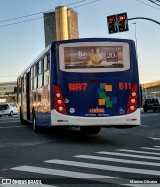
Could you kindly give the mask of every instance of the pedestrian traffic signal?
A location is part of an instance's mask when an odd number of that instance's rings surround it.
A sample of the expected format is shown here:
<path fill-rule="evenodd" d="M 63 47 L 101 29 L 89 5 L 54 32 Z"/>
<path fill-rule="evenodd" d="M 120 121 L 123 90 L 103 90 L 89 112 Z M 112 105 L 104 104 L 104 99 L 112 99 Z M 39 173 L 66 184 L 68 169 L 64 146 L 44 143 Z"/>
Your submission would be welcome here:
<path fill-rule="evenodd" d="M 111 15 L 113 16 L 107 16 L 107 21 L 109 34 L 113 33 L 117 33 L 118 31 L 117 25 L 116 22 L 117 18 L 116 20 L 116 15 Z"/>
<path fill-rule="evenodd" d="M 127 13 L 122 13 L 120 14 L 108 16 L 107 17 L 108 30 L 109 34 L 120 32 L 127 31 L 129 30 L 128 24 Z"/>
<path fill-rule="evenodd" d="M 129 30 L 127 17 L 127 13 L 122 13 L 117 15 L 118 27 L 119 32 L 128 31 Z"/>

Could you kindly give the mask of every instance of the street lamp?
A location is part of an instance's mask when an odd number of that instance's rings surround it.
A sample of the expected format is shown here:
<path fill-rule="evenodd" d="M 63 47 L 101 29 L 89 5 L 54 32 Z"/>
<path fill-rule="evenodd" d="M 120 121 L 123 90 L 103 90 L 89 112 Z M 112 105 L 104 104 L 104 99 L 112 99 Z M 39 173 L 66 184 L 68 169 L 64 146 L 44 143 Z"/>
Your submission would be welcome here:
<path fill-rule="evenodd" d="M 137 33 L 136 22 L 133 22 L 135 23 L 131 23 L 135 25 L 135 39 L 136 51 L 137 59 L 138 61 L 138 57 L 137 44 Z"/>

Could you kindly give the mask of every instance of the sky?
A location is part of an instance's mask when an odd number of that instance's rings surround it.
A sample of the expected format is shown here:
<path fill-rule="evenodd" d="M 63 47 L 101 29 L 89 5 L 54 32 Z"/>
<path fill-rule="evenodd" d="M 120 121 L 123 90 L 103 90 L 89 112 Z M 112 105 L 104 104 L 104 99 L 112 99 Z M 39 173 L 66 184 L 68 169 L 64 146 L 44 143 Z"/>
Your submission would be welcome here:
<path fill-rule="evenodd" d="M 136 40 L 137 46 L 138 61 L 139 71 L 140 83 L 146 83 L 160 80 L 160 25 L 157 24 L 151 21 L 141 19 L 129 21 L 129 31 L 113 34 L 109 34 L 108 31 L 106 17 L 110 15 L 127 12 L 128 18 L 143 17 L 154 19 L 160 23 L 160 6 L 152 3 L 148 0 L 74 0 L 4 0 L 0 0 L 0 82 L 16 81 L 17 77 L 45 48 L 43 11 L 55 10 L 55 7 L 65 5 L 75 10 L 78 14 L 79 36 L 81 38 L 95 37 L 114 38 L 122 38 Z M 160 3 L 156 2 L 160 5 Z"/>

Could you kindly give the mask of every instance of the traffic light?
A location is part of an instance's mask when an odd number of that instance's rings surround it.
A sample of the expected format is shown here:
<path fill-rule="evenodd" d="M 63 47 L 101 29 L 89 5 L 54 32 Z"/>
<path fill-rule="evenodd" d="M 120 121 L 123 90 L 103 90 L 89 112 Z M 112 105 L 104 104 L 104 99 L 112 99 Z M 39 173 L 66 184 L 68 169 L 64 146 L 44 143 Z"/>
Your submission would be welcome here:
<path fill-rule="evenodd" d="M 111 15 L 113 16 L 107 16 L 107 21 L 109 34 L 113 33 L 117 33 L 118 31 L 117 22 L 116 15 Z"/>
<path fill-rule="evenodd" d="M 128 31 L 129 30 L 127 17 L 127 13 L 120 13 L 122 14 L 117 14 L 118 28 L 119 32 Z"/>

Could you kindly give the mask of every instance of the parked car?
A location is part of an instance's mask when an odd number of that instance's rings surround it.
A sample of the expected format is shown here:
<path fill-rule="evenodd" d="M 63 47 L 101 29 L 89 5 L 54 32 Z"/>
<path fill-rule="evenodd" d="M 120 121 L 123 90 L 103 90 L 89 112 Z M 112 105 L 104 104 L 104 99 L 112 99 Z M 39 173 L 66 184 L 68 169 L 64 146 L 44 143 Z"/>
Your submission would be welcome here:
<path fill-rule="evenodd" d="M 150 99 L 146 99 L 144 103 L 143 108 L 144 112 L 147 112 L 149 110 L 153 110 L 153 112 L 159 111 L 160 113 L 160 98 L 148 98 Z"/>
<path fill-rule="evenodd" d="M 7 103 L 3 104 L 0 104 L 0 117 L 3 115 L 13 116 L 14 114 L 18 114 L 18 110 L 15 104 L 12 104 Z"/>

